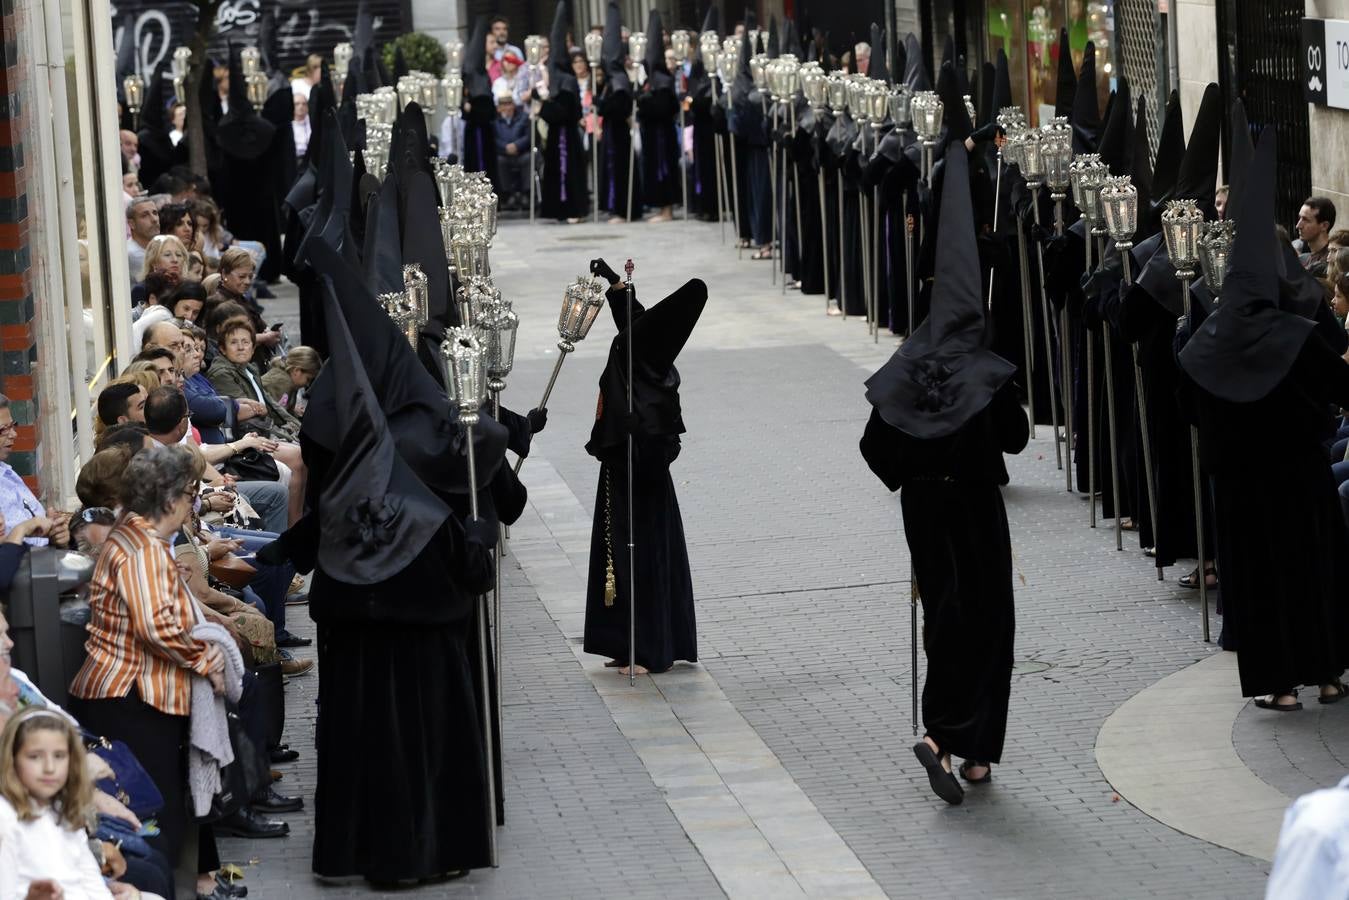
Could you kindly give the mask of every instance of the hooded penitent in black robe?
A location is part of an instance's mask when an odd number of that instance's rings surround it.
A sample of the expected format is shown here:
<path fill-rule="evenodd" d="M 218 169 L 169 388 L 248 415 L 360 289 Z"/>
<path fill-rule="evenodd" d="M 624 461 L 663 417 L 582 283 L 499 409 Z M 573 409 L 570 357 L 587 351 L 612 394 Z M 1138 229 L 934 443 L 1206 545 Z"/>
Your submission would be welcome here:
<path fill-rule="evenodd" d="M 570 57 L 565 51 L 569 15 L 566 0 L 559 0 L 550 39 L 551 45 L 560 49 L 550 55 L 551 76 L 549 94 L 540 105 L 540 116 L 548 127 L 543 147 L 543 162 L 541 212 L 544 217 L 560 220 L 580 218 L 588 212 L 587 188 L 589 160 L 581 134 L 580 125 L 582 114 L 579 86 L 570 66 Z"/>
<path fill-rule="evenodd" d="M 484 171 L 494 185 L 498 184 L 495 133 L 496 110 L 487 73 L 485 44 L 487 29 L 487 16 L 479 14 L 464 51 L 462 67 L 463 88 L 466 105 L 464 116 L 463 151 L 463 165 L 466 171 Z"/>
<path fill-rule="evenodd" d="M 603 93 L 597 105 L 603 128 L 599 149 L 599 207 L 612 215 L 631 220 L 640 217 L 643 206 L 640 181 L 634 168 L 633 141 L 631 126 L 634 105 L 631 83 L 624 66 L 625 53 L 621 36 L 622 27 L 617 3 L 612 0 L 607 9 L 602 55 L 605 74 Z"/>
<path fill-rule="evenodd" d="M 701 53 L 695 53 L 690 72 L 687 91 L 690 101 L 688 122 L 693 129 L 692 164 L 689 174 L 689 199 L 692 214 L 704 221 L 718 220 L 719 183 L 716 159 L 718 119 L 724 129 L 724 110 L 719 102 L 714 104 L 712 78 L 704 66 Z M 718 31 L 718 8 L 713 4 L 708 10 L 702 32 Z"/>
<path fill-rule="evenodd" d="M 1349 609 L 1344 602 L 1349 573 L 1343 552 L 1347 535 L 1323 443 L 1331 429 L 1330 409 L 1349 404 L 1349 369 L 1315 329 L 1314 321 L 1280 308 L 1279 248 L 1273 233 L 1276 152 L 1273 132 L 1268 129 L 1261 137 L 1243 190 L 1241 216 L 1219 306 L 1195 330 L 1179 355 L 1183 390 L 1196 416 L 1205 471 L 1210 476 L 1215 507 L 1217 562 L 1225 607 L 1233 616 L 1224 626 L 1237 630 L 1238 666 L 1243 696 L 1286 693 L 1298 686 L 1335 682 L 1349 661 Z"/>
<path fill-rule="evenodd" d="M 678 400 L 679 375 L 673 363 L 707 302 L 706 286 L 696 278 L 647 311 L 633 297 L 633 323 L 628 325 L 627 297 L 622 284 L 613 282 L 607 297 L 619 334 L 614 338 L 601 380 L 596 421 L 585 449 L 601 463 L 593 519 L 583 650 L 628 664 L 629 652 L 629 529 L 627 432 L 633 433 L 633 500 L 631 520 L 635 528 L 635 577 L 636 583 L 635 662 L 653 672 L 665 671 L 677 660 L 697 661 L 697 646 L 693 593 L 682 520 L 669 468 L 679 454 L 683 424 Z M 627 411 L 627 341 L 634 335 L 634 411 L 630 420 Z M 616 580 L 617 594 L 606 603 L 606 575 L 611 569 Z"/>
<path fill-rule="evenodd" d="M 965 150 L 955 143 L 947 148 L 947 179 L 941 202 L 940 230 L 931 314 L 867 384 L 867 398 L 874 408 L 861 442 L 862 455 L 890 490 L 899 490 L 914 576 L 923 602 L 927 677 L 923 690 L 923 727 L 941 751 L 985 763 L 1000 762 L 1005 734 L 1013 654 L 1014 621 L 1010 536 L 999 486 L 1009 481 L 1001 454 L 1019 452 L 1028 440 L 1028 424 L 1009 381 L 1014 367 L 984 348 L 984 315 L 978 270 L 968 263 L 976 253 Z"/>
<path fill-rule="evenodd" d="M 279 185 L 274 177 L 259 178 L 259 169 L 271 173 L 274 166 L 282 165 L 287 152 L 293 162 L 293 138 L 288 127 L 278 130 L 274 122 L 256 112 L 247 97 L 238 48 L 232 48 L 230 62 L 230 95 L 229 112 L 220 119 L 214 132 L 221 155 L 219 167 L 212 180 L 221 203 L 223 217 L 230 230 L 240 238 L 259 241 L 266 247 L 269 258 L 279 259 L 281 252 L 280 233 L 281 229 Z M 276 118 L 276 103 L 268 101 L 272 119 Z M 279 130 L 286 132 L 281 138 L 276 137 Z M 281 105 L 292 102 L 286 98 Z"/>
<path fill-rule="evenodd" d="M 842 291 L 842 308 L 847 315 L 864 315 L 866 310 L 862 281 L 861 234 L 859 220 L 859 196 L 861 173 L 858 164 L 859 147 L 858 126 L 846 110 L 836 114 L 825 142 L 831 164 L 836 173 L 836 189 L 843 192 L 843 216 L 841 224 L 842 272 L 838 289 Z"/>
<path fill-rule="evenodd" d="M 754 86 L 748 59 L 752 54 L 747 30 L 755 25 L 752 14 L 747 14 L 745 36 L 742 40 L 739 71 L 732 83 L 730 93 L 729 129 L 735 140 L 735 159 L 739 192 L 740 227 L 737 236 L 760 247 L 768 247 L 772 239 L 772 180 L 770 176 L 769 155 L 771 121 L 763 111 L 769 98 Z"/>
<path fill-rule="evenodd" d="M 309 609 L 319 628 L 318 783 L 315 798 L 314 872 L 327 876 L 359 875 L 378 881 L 426 878 L 488 863 L 487 774 L 482 732 L 484 710 L 475 690 L 475 595 L 491 588 L 490 535 L 453 514 L 453 495 L 467 485 L 462 431 L 450 419 L 448 404 L 418 364 L 406 342 L 337 251 L 320 239 L 307 248 L 310 263 L 323 279 L 331 355 L 314 388 L 301 440 L 309 470 L 309 512 L 281 541 L 300 570 L 315 570 Z M 483 482 L 503 463 L 505 431 L 487 421 L 475 432 L 476 462 Z"/>
<path fill-rule="evenodd" d="M 650 37 L 645 64 L 647 79 L 636 99 L 638 124 L 641 136 L 644 197 L 647 204 L 658 209 L 681 203 L 681 156 L 677 128 L 679 105 L 674 78 L 666 69 L 660 12 L 653 8 L 649 14 L 647 33 Z"/>
<path fill-rule="evenodd" d="M 796 177 L 792 190 L 800 184 L 799 199 L 801 242 L 797 247 L 794 227 L 791 233 L 792 246 L 796 249 L 797 262 L 791 270 L 798 280 L 802 294 L 822 294 L 824 290 L 824 267 L 826 263 L 826 249 L 821 217 L 821 203 L 812 137 L 816 113 L 803 100 L 797 104 L 796 130 L 790 134 L 784 144 L 788 168 Z M 795 222 L 796 215 L 793 207 L 791 221 Z M 820 115 L 827 117 L 827 113 L 821 110 Z"/>

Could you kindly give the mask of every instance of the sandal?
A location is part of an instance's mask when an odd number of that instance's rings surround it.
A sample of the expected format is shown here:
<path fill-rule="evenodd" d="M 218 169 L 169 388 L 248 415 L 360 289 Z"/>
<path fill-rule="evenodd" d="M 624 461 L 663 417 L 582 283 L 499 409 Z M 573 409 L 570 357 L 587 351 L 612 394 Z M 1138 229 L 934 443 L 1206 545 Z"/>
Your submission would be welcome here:
<path fill-rule="evenodd" d="M 960 765 L 958 770 L 961 777 L 967 782 L 973 784 L 985 784 L 991 782 L 991 765 L 974 760 L 966 759 Z M 980 778 L 971 778 L 968 773 L 970 769 L 977 766 L 985 767 L 988 771 Z"/>
<path fill-rule="evenodd" d="M 940 757 L 926 741 L 920 741 L 913 746 L 913 752 L 926 771 L 932 791 L 950 805 L 960 805 L 963 801 L 964 792 L 954 775 L 942 766 Z"/>
<path fill-rule="evenodd" d="M 1198 567 L 1189 574 L 1180 578 L 1179 583 L 1185 588 L 1198 590 L 1199 586 L 1199 571 Z M 1204 571 L 1206 586 L 1210 589 L 1218 587 L 1218 580 L 1216 574 L 1216 568 L 1212 566 L 1205 566 Z"/>
<path fill-rule="evenodd" d="M 1276 698 L 1286 694 L 1297 698 L 1297 690 L 1279 692 L 1263 697 L 1254 698 L 1253 702 L 1256 707 L 1263 709 L 1281 712 L 1289 712 L 1301 710 L 1303 706 L 1298 700 L 1291 704 L 1279 704 L 1275 702 Z"/>
<path fill-rule="evenodd" d="M 1322 686 L 1335 688 L 1336 693 L 1328 696 L 1324 694 L 1318 695 L 1318 703 L 1325 705 L 1334 704 L 1349 695 L 1349 686 L 1347 686 L 1339 679 Z"/>
<path fill-rule="evenodd" d="M 768 247 L 763 247 L 756 251 L 751 255 L 750 259 L 755 260 L 770 260 L 774 258 L 772 249 Z"/>

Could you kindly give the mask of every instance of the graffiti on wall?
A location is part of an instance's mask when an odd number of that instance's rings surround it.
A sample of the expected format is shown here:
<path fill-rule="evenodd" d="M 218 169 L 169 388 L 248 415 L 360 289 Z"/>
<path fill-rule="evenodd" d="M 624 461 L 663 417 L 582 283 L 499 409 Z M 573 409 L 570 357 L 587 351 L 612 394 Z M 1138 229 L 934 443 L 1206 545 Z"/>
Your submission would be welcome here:
<path fill-rule="evenodd" d="M 223 60 L 228 42 L 247 46 L 256 44 L 264 11 L 271 9 L 276 25 L 277 64 L 285 72 L 302 65 L 310 52 L 330 57 L 333 46 L 353 38 L 358 0 L 330 0 L 318 5 L 309 0 L 223 0 L 216 15 L 216 36 L 210 47 L 211 54 Z M 111 11 L 114 47 L 120 49 L 127 40 L 134 42 L 136 70 L 147 80 L 159 65 L 171 59 L 174 47 L 188 44 L 196 24 L 197 6 L 186 0 L 116 0 Z M 367 4 L 373 16 L 376 46 L 392 40 L 404 31 L 399 0 L 373 0 Z"/>

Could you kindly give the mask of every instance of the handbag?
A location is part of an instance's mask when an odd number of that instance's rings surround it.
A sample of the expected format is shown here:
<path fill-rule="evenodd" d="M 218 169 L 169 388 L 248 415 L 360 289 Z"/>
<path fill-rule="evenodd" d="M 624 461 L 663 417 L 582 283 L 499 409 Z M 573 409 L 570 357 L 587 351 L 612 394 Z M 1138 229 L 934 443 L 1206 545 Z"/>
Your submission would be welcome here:
<path fill-rule="evenodd" d="M 233 475 L 240 481 L 263 481 L 274 482 L 280 480 L 280 473 L 274 458 L 255 448 L 247 448 L 230 457 L 223 465 L 223 470 L 227 473 Z"/>
<path fill-rule="evenodd" d="M 153 852 L 145 839 L 127 821 L 99 812 L 93 837 L 97 840 L 107 842 L 115 845 L 123 855 L 143 859 L 150 859 Z"/>
<path fill-rule="evenodd" d="M 81 729 L 81 736 L 88 750 L 101 758 L 114 772 L 113 778 L 96 781 L 96 787 L 119 801 L 141 820 L 156 816 L 165 805 L 162 794 L 148 773 L 140 764 L 128 746 L 122 741 L 112 741 Z"/>
<path fill-rule="evenodd" d="M 248 736 L 242 722 L 236 713 L 229 711 L 227 717 L 230 742 L 234 757 L 233 761 L 220 769 L 221 787 L 212 799 L 210 811 L 200 821 L 207 824 L 230 816 L 249 802 L 250 798 L 270 783 L 270 773 L 262 761 L 262 756 Z"/>
<path fill-rule="evenodd" d="M 221 582 L 237 590 L 241 590 L 248 585 L 257 574 L 256 568 L 248 562 L 231 553 L 209 563 L 208 571 L 211 578 Z"/>

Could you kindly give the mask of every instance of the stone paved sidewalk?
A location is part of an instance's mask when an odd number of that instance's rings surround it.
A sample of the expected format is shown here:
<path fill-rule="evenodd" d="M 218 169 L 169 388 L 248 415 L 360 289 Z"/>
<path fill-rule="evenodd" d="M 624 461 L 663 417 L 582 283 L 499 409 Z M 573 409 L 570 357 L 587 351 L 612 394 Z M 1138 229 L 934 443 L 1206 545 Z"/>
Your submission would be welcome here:
<path fill-rule="evenodd" d="M 1009 465 L 1012 483 L 1005 491 L 1017 569 L 1017 657 L 1007 748 L 992 785 L 970 789 L 965 806 L 949 809 L 932 797 L 910 751 L 908 563 L 897 501 L 866 469 L 855 447 L 867 414 L 861 383 L 895 348 L 890 336 L 873 343 L 858 320 L 825 319 L 818 299 L 779 294 L 764 263 L 738 262 L 712 226 L 680 223 L 622 229 L 505 223 L 493 246 L 493 274 L 521 317 L 519 349 L 504 402 L 522 412 L 536 403 L 557 355 L 555 324 L 563 286 L 599 254 L 619 269 L 625 255 L 635 256 L 638 296 L 649 305 L 695 273 L 711 287 L 708 309 L 679 361 L 687 435 L 674 474 L 689 541 L 698 607 L 701 664 L 727 699 L 883 890 L 893 897 L 1248 897 L 1261 892 L 1267 864 L 1178 833 L 1116 798 L 1094 760 L 1093 745 L 1104 718 L 1133 694 L 1215 651 L 1200 641 L 1197 602 L 1174 584 L 1179 568 L 1160 584 L 1130 535 L 1119 554 L 1110 528 L 1088 529 L 1086 503 L 1063 492 L 1047 430 Z M 550 572 L 511 560 L 505 606 L 508 824 L 501 833 L 503 868 L 413 893 L 428 896 L 564 897 L 609 894 L 716 896 L 723 891 L 583 670 L 568 639 L 568 612 L 551 617 L 536 595 Z M 558 499 L 592 509 L 596 463 L 582 451 L 594 414 L 595 386 L 614 326 L 603 313 L 591 337 L 568 358 L 550 402 L 550 420 L 533 453 L 560 475 L 560 483 L 534 497 L 532 513 L 545 522 Z M 308 876 L 307 818 L 296 816 L 296 834 L 282 843 L 227 843 L 230 858 L 259 857 L 253 897 L 369 895 L 364 888 L 319 889 Z M 307 752 L 312 725 L 311 680 L 290 687 L 291 740 Z M 291 791 L 313 785 L 310 752 L 281 786 Z M 563 565 L 585 572 L 584 545 L 567 545 Z M 1270 738 L 1268 720 L 1253 720 L 1246 742 L 1253 747 Z"/>

